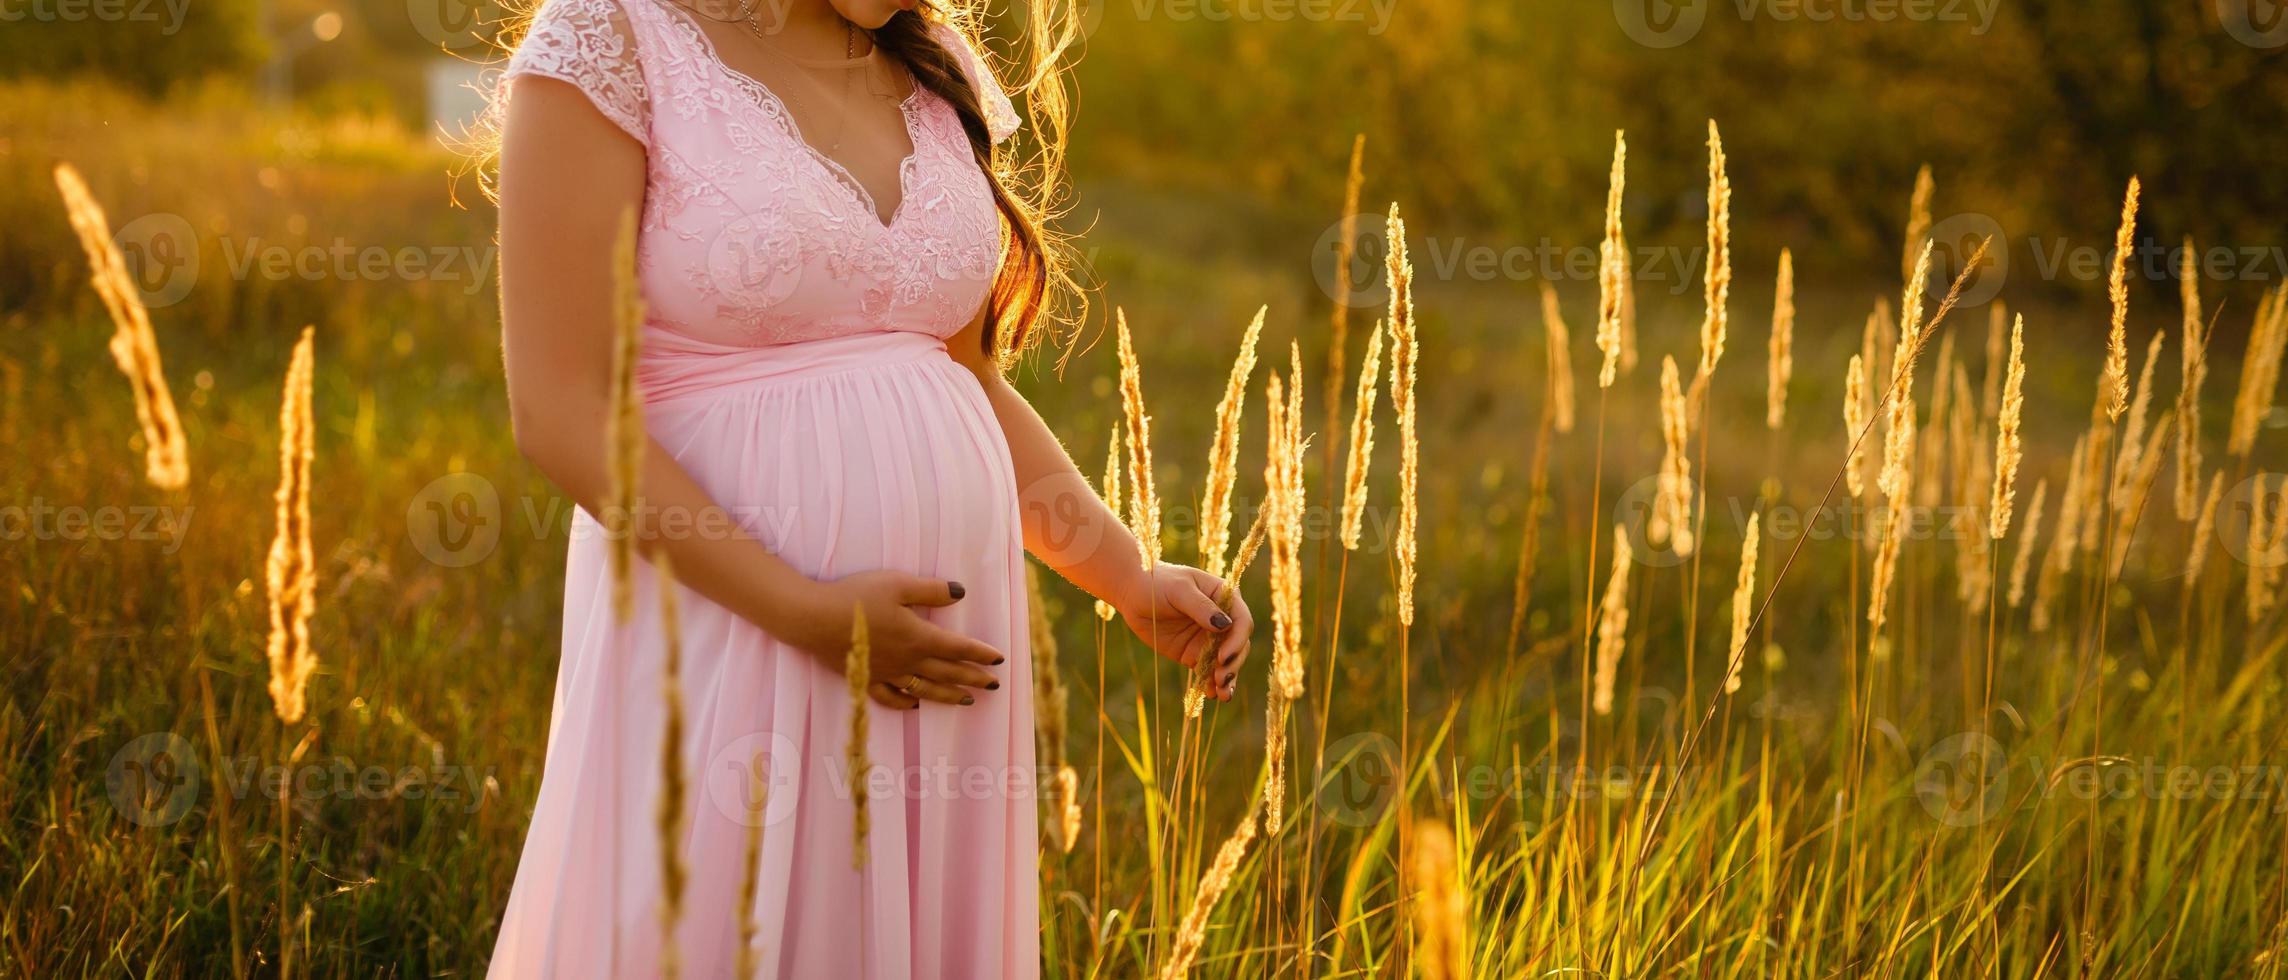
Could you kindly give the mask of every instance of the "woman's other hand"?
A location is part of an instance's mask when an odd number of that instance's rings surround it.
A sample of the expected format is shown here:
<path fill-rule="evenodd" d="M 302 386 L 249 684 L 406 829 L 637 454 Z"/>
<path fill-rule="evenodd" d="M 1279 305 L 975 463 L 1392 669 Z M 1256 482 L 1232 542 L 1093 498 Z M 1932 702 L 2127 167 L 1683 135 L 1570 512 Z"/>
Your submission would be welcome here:
<path fill-rule="evenodd" d="M 1004 664 L 1006 656 L 982 641 L 929 622 L 915 607 L 948 607 L 961 599 L 965 591 L 959 582 L 878 569 L 823 583 L 806 604 L 812 612 L 802 617 L 798 635 L 781 638 L 815 656 L 839 672 L 846 666 L 855 609 L 865 611 L 869 648 L 869 696 L 890 708 L 911 709 L 924 700 L 953 705 L 973 705 L 977 691 L 999 690 L 1000 680 L 984 668 Z"/>
<path fill-rule="evenodd" d="M 1235 589 L 1225 594 L 1225 582 L 1199 569 L 1164 562 L 1137 576 L 1123 594 L 1111 599 L 1131 631 L 1157 653 L 1198 673 L 1202 657 L 1213 657 L 1209 693 L 1219 701 L 1229 701 L 1233 695 L 1238 671 L 1248 655 L 1253 625 L 1252 613 Z"/>

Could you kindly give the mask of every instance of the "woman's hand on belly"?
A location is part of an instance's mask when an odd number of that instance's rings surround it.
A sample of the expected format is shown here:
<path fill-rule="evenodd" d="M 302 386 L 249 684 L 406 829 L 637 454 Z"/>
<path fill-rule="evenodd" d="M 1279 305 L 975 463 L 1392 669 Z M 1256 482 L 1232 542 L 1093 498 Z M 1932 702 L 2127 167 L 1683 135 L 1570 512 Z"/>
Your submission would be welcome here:
<path fill-rule="evenodd" d="M 1234 692 L 1237 673 L 1248 655 L 1253 624 L 1251 612 L 1236 590 L 1227 590 L 1223 581 L 1199 569 L 1163 562 L 1131 579 L 1131 584 L 1111 601 L 1133 633 L 1159 654 L 1197 672 L 1202 657 L 1213 657 L 1210 694 L 1220 701 L 1229 701 Z"/>
<path fill-rule="evenodd" d="M 928 622 L 913 607 L 945 607 L 960 601 L 964 590 L 960 583 L 887 570 L 875 570 L 821 583 L 800 602 L 801 612 L 779 638 L 812 655 L 837 673 L 845 670 L 853 633 L 854 615 L 862 611 L 866 621 L 869 649 L 869 695 L 889 708 L 915 708 L 922 699 L 961 706 L 974 703 L 974 690 L 997 690 L 1001 682 L 984 667 L 1002 665 L 1006 656 L 982 641 Z"/>

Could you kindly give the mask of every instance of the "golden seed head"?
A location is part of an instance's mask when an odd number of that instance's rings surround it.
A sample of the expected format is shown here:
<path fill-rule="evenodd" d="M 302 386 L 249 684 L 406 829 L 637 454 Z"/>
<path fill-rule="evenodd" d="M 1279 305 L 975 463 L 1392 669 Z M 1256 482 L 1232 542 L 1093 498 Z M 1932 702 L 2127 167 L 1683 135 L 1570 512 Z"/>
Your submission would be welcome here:
<path fill-rule="evenodd" d="M 280 412 L 279 483 L 275 495 L 276 529 L 266 564 L 270 621 L 268 641 L 269 690 L 277 716 L 287 725 L 301 721 L 306 711 L 305 690 L 317 662 L 308 627 L 315 608 L 316 571 L 310 533 L 310 470 L 314 440 L 312 401 L 314 362 L 314 328 L 305 327 L 293 351 L 284 383 Z"/>
<path fill-rule="evenodd" d="M 1785 419 L 1787 389 L 1792 373 L 1792 335 L 1795 316 L 1794 297 L 1794 276 L 1791 251 L 1782 248 L 1776 278 L 1774 313 L 1769 348 L 1766 425 L 1770 430 L 1780 430 Z"/>

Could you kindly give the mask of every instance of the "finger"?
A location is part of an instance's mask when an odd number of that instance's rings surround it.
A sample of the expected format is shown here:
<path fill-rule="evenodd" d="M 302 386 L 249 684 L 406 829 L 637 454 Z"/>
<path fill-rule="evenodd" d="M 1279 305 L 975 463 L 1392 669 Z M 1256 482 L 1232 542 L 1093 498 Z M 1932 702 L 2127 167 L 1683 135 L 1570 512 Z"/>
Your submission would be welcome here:
<path fill-rule="evenodd" d="M 1235 671 L 1239 664 L 1243 662 L 1249 649 L 1254 623 L 1252 612 L 1243 601 L 1239 601 L 1235 595 L 1231 608 L 1234 626 L 1223 634 L 1217 657 L 1219 665 Z"/>
<path fill-rule="evenodd" d="M 958 686 L 941 683 L 922 676 L 917 672 L 896 679 L 906 689 L 923 700 L 957 706 L 974 704 L 975 700 L 972 694 Z"/>
<path fill-rule="evenodd" d="M 925 624 L 929 634 L 924 640 L 923 647 L 930 655 L 940 659 L 955 660 L 995 667 L 1005 662 L 1005 655 L 981 640 L 932 624 Z"/>
<path fill-rule="evenodd" d="M 1223 582 L 1202 572 L 1195 576 L 1186 576 L 1166 592 L 1163 599 L 1186 617 L 1206 629 L 1221 632 L 1229 627 L 1233 621 L 1217 604 L 1211 593 L 1221 589 Z"/>
<path fill-rule="evenodd" d="M 875 702 L 896 710 L 910 710 L 919 706 L 919 700 L 895 689 L 885 682 L 876 681 L 868 685 L 868 693 Z"/>
<path fill-rule="evenodd" d="M 921 576 L 911 576 L 901 583 L 900 601 L 911 606 L 941 607 L 951 605 L 965 596 L 966 589 L 961 582 Z"/>
<path fill-rule="evenodd" d="M 915 664 L 914 673 L 925 679 L 949 686 L 983 690 L 999 690 L 1000 682 L 994 675 L 972 664 L 959 661 L 929 658 Z"/>

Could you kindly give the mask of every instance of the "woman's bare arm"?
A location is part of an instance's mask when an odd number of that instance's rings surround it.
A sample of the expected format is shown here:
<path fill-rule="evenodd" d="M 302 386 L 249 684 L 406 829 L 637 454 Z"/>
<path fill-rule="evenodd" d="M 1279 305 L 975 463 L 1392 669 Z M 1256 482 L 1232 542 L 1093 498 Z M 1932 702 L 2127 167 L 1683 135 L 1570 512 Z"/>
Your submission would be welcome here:
<path fill-rule="evenodd" d="M 1145 569 L 1141 544 L 1095 491 L 1037 411 L 1009 384 L 984 348 L 983 315 L 948 341 L 949 353 L 978 377 L 1009 446 L 1015 471 L 1025 548 L 1075 585 L 1118 608 L 1133 632 L 1163 655 L 1191 668 L 1212 649 L 1216 668 L 1214 692 L 1221 700 L 1231 697 L 1233 678 L 1248 652 L 1253 623 L 1250 611 L 1235 589 L 1218 604 L 1225 583 L 1197 569 L 1166 563 Z"/>
<path fill-rule="evenodd" d="M 500 190 L 504 355 L 515 437 L 522 453 L 583 509 L 600 514 L 609 490 L 606 449 L 612 342 L 613 248 L 624 213 L 641 205 L 646 169 L 643 147 L 604 118 L 575 88 L 552 78 L 516 77 L 502 147 Z M 866 608 L 879 678 L 911 674 L 940 682 L 938 701 L 967 697 L 955 687 L 985 687 L 994 678 L 976 665 L 998 663 L 1001 656 L 984 643 L 928 623 L 907 606 L 951 604 L 960 590 L 942 580 L 894 572 L 868 572 L 824 584 L 810 580 L 747 533 L 656 442 L 649 447 L 640 478 L 646 513 L 638 544 L 646 555 L 665 549 L 684 584 L 777 637 L 839 668 L 855 605 Z M 885 640 L 900 651 L 883 656 Z"/>

